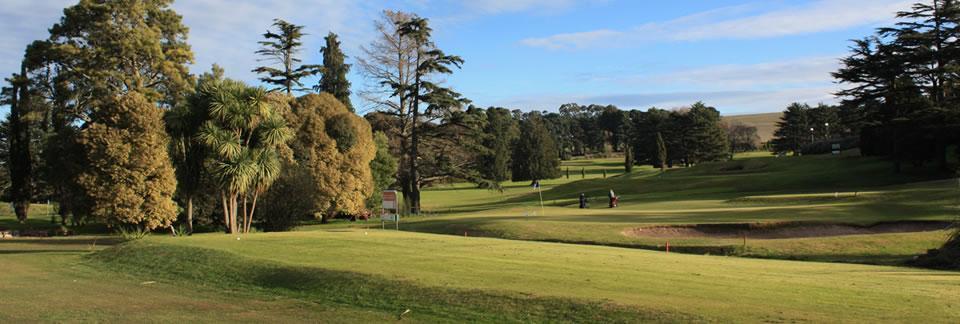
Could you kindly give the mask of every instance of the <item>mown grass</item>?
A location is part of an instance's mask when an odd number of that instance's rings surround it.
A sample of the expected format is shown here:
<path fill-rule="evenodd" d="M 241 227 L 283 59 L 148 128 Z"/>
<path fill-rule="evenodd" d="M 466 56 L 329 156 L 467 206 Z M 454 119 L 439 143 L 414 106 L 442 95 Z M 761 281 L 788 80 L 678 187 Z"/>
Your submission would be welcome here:
<path fill-rule="evenodd" d="M 160 280 L 181 281 L 213 288 L 244 291 L 270 296 L 284 296 L 323 305 L 336 305 L 375 310 L 399 315 L 410 309 L 403 317 L 408 320 L 431 322 L 488 322 L 492 323 L 513 322 L 652 322 L 697 320 L 695 316 L 623 306 L 598 300 L 584 300 L 577 298 L 541 297 L 533 295 L 476 288 L 423 286 L 416 282 L 395 277 L 389 272 L 374 274 L 327 269 L 313 264 L 307 266 L 298 264 L 303 258 L 265 260 L 257 256 L 248 258 L 246 252 L 203 248 L 199 247 L 137 242 L 128 244 L 92 255 L 92 259 L 107 271 L 122 271 Z M 385 262 L 384 267 L 403 266 Z M 314 243 L 324 244 L 323 239 Z"/>
<path fill-rule="evenodd" d="M 678 168 L 662 173 L 649 167 L 637 167 L 633 173 L 624 175 L 620 159 L 577 160 L 564 162 L 564 171 L 568 165 L 592 171 L 583 180 L 573 171 L 570 176 L 541 182 L 544 208 L 540 208 L 539 195 L 525 182 L 508 182 L 502 192 L 474 188 L 466 184 L 429 188 L 424 193 L 425 217 L 408 217 L 401 228 L 405 230 L 461 235 L 493 236 L 502 238 L 662 249 L 667 241 L 624 236 L 622 231 L 636 227 L 669 224 L 742 223 L 814 221 L 868 225 L 880 222 L 919 220 L 951 221 L 957 218 L 960 195 L 956 181 L 932 168 L 907 168 L 900 174 L 893 173 L 890 162 L 875 158 L 836 156 L 777 157 L 762 152 L 738 155 L 734 161 L 702 164 L 688 169 Z M 685 238 L 669 242 L 678 250 L 699 253 L 716 253 L 786 259 L 894 264 L 903 262 L 943 243 L 944 232 L 906 233 L 753 241 L 744 246 L 741 241 L 710 238 Z M 620 208 L 606 209 L 606 194 L 611 189 L 621 196 Z M 591 209 L 577 209 L 577 197 L 584 192 L 591 200 Z M 602 178 L 601 169 L 608 169 L 607 178 Z"/>
<path fill-rule="evenodd" d="M 955 322 L 960 319 L 960 277 L 957 273 L 894 267 L 701 256 L 608 247 L 546 243 L 375 230 L 340 230 L 257 234 L 240 238 L 211 233 L 185 238 L 157 237 L 97 253 L 91 260 L 109 271 L 120 271 L 146 279 L 233 290 L 291 298 L 328 306 L 343 305 L 393 313 L 408 309 L 412 320 L 474 322 L 555 321 L 567 322 L 648 321 L 680 321 L 875 322 L 880 321 Z"/>
<path fill-rule="evenodd" d="M 84 257 L 117 243 L 113 237 L 86 236 L 82 237 L 0 240 L 0 268 L 4 272 L 0 278 L 0 323 L 62 322 L 163 323 L 228 322 L 258 323 L 271 322 L 325 322 L 368 323 L 396 320 L 395 314 L 368 310 L 355 307 L 317 304 L 309 301 L 255 293 L 236 289 L 215 289 L 179 279 L 159 281 L 147 271 L 124 272 L 103 267 L 101 263 L 91 262 Z M 158 262 L 188 267 L 192 266 L 180 259 L 168 258 Z"/>

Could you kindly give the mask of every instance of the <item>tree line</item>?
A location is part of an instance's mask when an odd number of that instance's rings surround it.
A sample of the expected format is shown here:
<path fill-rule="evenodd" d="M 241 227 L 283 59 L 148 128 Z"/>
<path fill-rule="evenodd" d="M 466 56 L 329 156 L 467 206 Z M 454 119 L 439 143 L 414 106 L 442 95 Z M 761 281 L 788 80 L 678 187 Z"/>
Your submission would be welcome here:
<path fill-rule="evenodd" d="M 836 137 L 850 137 L 863 155 L 888 157 L 892 162 L 894 171 L 899 172 L 905 162 L 918 167 L 931 162 L 943 171 L 948 169 L 948 154 L 960 141 L 960 100 L 956 67 L 960 62 L 960 5 L 954 0 L 936 0 L 914 3 L 909 10 L 896 13 L 896 22 L 892 25 L 879 28 L 871 35 L 852 41 L 849 55 L 841 59 L 841 67 L 831 75 L 845 88 L 835 94 L 842 100 L 838 106 L 819 106 L 814 108 L 797 103 L 788 107 L 779 126 L 775 147 L 780 152 L 803 152 L 805 144 L 812 148 L 826 139 L 833 143 L 842 142 Z"/>
<path fill-rule="evenodd" d="M 144 230 L 170 228 L 179 218 L 191 233 L 195 223 L 233 233 L 250 232 L 254 224 L 265 229 L 285 229 L 310 216 L 325 220 L 338 215 L 360 215 L 374 204 L 373 193 L 390 185 L 398 162 L 388 151 L 384 134 L 374 134 L 366 120 L 353 113 L 347 77 L 349 69 L 335 33 L 326 35 L 322 64 L 301 64 L 303 27 L 278 19 L 264 35 L 257 54 L 268 64 L 253 69 L 272 90 L 229 79 L 217 65 L 202 75 L 191 75 L 187 66 L 193 62 L 187 28 L 168 0 L 112 2 L 82 1 L 65 9 L 59 22 L 49 29 L 49 38 L 34 41 L 25 50 L 20 72 L 8 78 L 0 99 L 12 109 L 3 127 L 2 153 L 9 184 L 5 191 L 21 221 L 27 218 L 31 201 L 48 200 L 55 202 L 62 224 L 100 222 L 116 227 L 132 226 Z M 303 84 L 316 75 L 321 76 L 315 87 L 308 87 Z"/>
<path fill-rule="evenodd" d="M 168 0 L 119 2 L 82 1 L 65 9 L 60 21 L 49 29 L 49 37 L 32 42 L 25 50 L 20 72 L 8 78 L 0 100 L 12 110 L 1 126 L 0 151 L 4 158 L 5 197 L 12 201 L 18 218 L 25 221 L 31 201 L 54 201 L 62 224 L 104 223 L 116 227 L 131 226 L 147 230 L 183 224 L 190 233 L 195 226 L 242 234 L 255 228 L 284 231 L 305 219 L 316 218 L 324 222 L 339 216 L 362 217 L 377 207 L 381 189 L 400 188 L 407 213 L 421 212 L 420 188 L 442 182 L 465 181 L 496 190 L 504 181 L 532 181 L 560 177 L 560 160 L 585 155 L 622 153 L 626 170 L 643 163 L 665 168 L 730 158 L 731 151 L 756 149 L 756 128 L 722 124 L 717 110 L 702 103 L 675 110 L 623 111 L 614 106 L 565 104 L 557 112 L 512 110 L 498 107 L 478 108 L 442 80 L 460 68 L 464 60 L 437 47 L 428 20 L 411 13 L 386 11 L 373 22 L 379 36 L 363 47 L 354 65 L 373 85 L 356 94 L 375 111 L 358 117 L 351 101 L 350 69 L 335 33 L 326 35 L 320 65 L 302 61 L 304 26 L 277 19 L 264 34 L 255 53 L 265 65 L 252 68 L 266 88 L 226 78 L 218 65 L 196 76 L 188 71 L 193 59 L 187 28 Z"/>

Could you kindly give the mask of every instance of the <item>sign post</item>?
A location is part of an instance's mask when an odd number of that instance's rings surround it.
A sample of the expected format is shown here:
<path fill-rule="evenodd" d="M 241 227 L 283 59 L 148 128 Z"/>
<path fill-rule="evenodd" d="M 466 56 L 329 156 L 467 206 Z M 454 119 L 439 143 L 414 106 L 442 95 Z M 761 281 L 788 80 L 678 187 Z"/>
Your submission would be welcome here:
<path fill-rule="evenodd" d="M 381 220 L 382 229 L 385 228 L 385 222 L 390 221 L 395 222 L 396 228 L 399 231 L 399 223 L 400 217 L 398 211 L 398 207 L 399 209 L 397 190 L 384 190 L 382 193 Z"/>

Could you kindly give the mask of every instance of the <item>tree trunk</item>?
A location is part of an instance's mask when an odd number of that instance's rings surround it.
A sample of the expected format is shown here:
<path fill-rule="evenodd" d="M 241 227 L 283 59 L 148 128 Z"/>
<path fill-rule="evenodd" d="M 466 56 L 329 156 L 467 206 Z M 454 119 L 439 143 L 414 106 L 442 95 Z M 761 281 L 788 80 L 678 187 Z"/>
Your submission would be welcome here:
<path fill-rule="evenodd" d="M 254 213 L 255 213 L 256 206 L 259 194 L 255 192 L 253 196 L 251 207 L 249 213 L 249 221 L 246 223 L 248 224 L 245 231 L 248 232 L 250 231 L 250 225 L 252 222 Z"/>
<path fill-rule="evenodd" d="M 248 217 L 249 217 L 247 205 L 248 199 L 246 194 L 244 194 L 244 195 L 241 202 L 242 206 L 242 218 L 243 222 L 240 227 L 241 234 L 242 233 L 247 233 L 248 223 Z"/>
<path fill-rule="evenodd" d="M 189 235 L 193 233 L 193 198 L 192 196 L 187 198 L 187 234 Z"/>
<path fill-rule="evenodd" d="M 410 202 L 411 214 L 416 215 L 420 215 L 420 193 L 419 182 L 420 178 L 417 159 L 419 155 L 419 139 L 418 124 L 420 115 L 419 112 L 419 98 L 421 83 L 421 75 L 419 69 L 415 76 L 413 91 L 413 102 L 411 106 L 413 114 L 413 118 L 411 126 L 411 137 L 410 172 L 410 177 L 411 189 Z M 418 49 L 416 61 L 416 66 L 419 67 L 420 61 L 420 54 Z"/>
<path fill-rule="evenodd" d="M 229 209 L 227 197 L 225 193 L 221 193 L 221 198 L 223 206 L 223 210 L 224 220 L 225 231 L 230 234 L 230 220 L 229 222 L 230 216 L 230 209 Z"/>

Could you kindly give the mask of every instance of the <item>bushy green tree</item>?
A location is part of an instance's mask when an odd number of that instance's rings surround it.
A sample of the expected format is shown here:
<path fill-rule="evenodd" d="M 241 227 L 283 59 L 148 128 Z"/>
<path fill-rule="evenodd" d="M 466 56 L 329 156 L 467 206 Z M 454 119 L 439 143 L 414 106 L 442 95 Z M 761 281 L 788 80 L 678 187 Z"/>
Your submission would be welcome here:
<path fill-rule="evenodd" d="M 390 152 L 389 140 L 385 133 L 379 131 L 374 134 L 374 142 L 376 146 L 376 153 L 374 159 L 369 162 L 373 180 L 374 189 L 368 200 L 367 208 L 374 209 L 379 207 L 381 203 L 381 192 L 388 189 L 396 182 L 396 178 L 398 167 L 398 161 Z"/>
<path fill-rule="evenodd" d="M 349 111 L 339 100 L 327 93 L 305 95 L 297 99 L 292 105 L 291 125 L 296 131 L 296 136 L 291 143 L 295 161 L 310 174 L 316 191 L 303 193 L 304 198 L 314 202 L 313 210 L 322 214 L 322 220 L 325 222 L 339 214 L 357 215 L 365 211 L 365 202 L 375 189 L 370 164 L 374 158 L 377 150 L 369 124 L 365 120 Z"/>
<path fill-rule="evenodd" d="M 168 139 L 164 129 L 161 110 L 138 93 L 134 92 L 106 101 L 93 117 L 97 121 L 81 132 L 79 142 L 85 151 L 86 164 L 77 181 L 83 188 L 90 205 L 89 214 L 104 222 L 115 225 L 134 225 L 147 229 L 168 227 L 176 218 L 176 206 L 172 199 L 176 188 L 174 172 L 167 151 Z"/>
<path fill-rule="evenodd" d="M 560 177 L 560 161 L 554 140 L 544 124 L 542 117 L 538 112 L 532 112 L 527 114 L 525 118 L 520 124 L 520 136 L 513 150 L 512 165 L 512 180 L 517 181 L 551 179 Z"/>
<path fill-rule="evenodd" d="M 303 86 L 302 79 L 320 73 L 321 67 L 317 65 L 299 65 L 303 61 L 297 56 L 302 46 L 301 38 L 305 35 L 302 31 L 303 26 L 293 24 L 280 19 L 274 19 L 273 27 L 278 31 L 268 31 L 263 34 L 264 40 L 257 43 L 262 47 L 255 53 L 262 56 L 263 60 L 273 65 L 277 65 L 281 67 L 262 66 L 255 68 L 252 72 L 266 75 L 260 78 L 262 82 L 277 86 L 270 91 L 279 90 L 284 90 L 288 96 L 294 91 L 301 91 L 306 90 Z"/>
<path fill-rule="evenodd" d="M 319 84 L 314 88 L 319 92 L 328 92 L 342 102 L 351 112 L 355 111 L 350 98 L 351 92 L 350 88 L 351 84 L 347 78 L 350 69 L 350 65 L 345 63 L 346 56 L 340 48 L 340 43 L 337 34 L 330 32 L 324 39 L 326 44 L 321 50 L 323 57 L 323 62 L 321 78 Z"/>
<path fill-rule="evenodd" d="M 50 137 L 42 147 L 45 164 L 39 167 L 41 178 L 53 191 L 52 199 L 59 203 L 59 211 L 63 220 L 72 214 L 75 223 L 82 222 L 89 207 L 77 178 L 84 168 L 83 150 L 78 143 L 79 130 L 89 128 L 106 117 L 98 111 L 116 103 L 116 99 L 132 92 L 140 93 L 151 104 L 168 108 L 174 105 L 192 85 L 188 66 L 194 59 L 187 41 L 188 28 L 182 24 L 181 16 L 171 9 L 172 0 L 138 1 L 106 1 L 82 0 L 65 9 L 59 22 L 51 27 L 47 39 L 29 44 L 25 54 L 24 61 L 33 91 L 37 91 L 34 101 L 38 107 L 45 108 L 40 113 Z"/>

